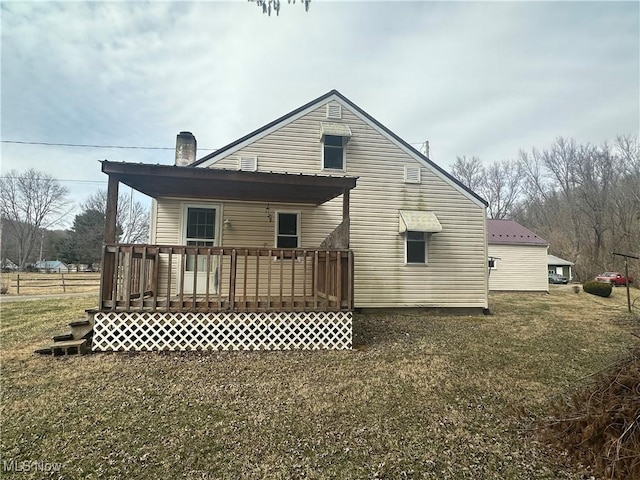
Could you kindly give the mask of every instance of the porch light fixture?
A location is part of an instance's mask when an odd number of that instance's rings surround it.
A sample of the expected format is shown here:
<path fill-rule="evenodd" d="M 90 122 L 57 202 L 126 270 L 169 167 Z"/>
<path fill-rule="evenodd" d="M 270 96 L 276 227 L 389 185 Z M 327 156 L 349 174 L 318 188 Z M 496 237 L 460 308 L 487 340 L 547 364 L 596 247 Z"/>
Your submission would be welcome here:
<path fill-rule="evenodd" d="M 223 223 L 224 228 L 230 229 L 232 225 L 230 220 L 229 219 L 225 219 Z"/>

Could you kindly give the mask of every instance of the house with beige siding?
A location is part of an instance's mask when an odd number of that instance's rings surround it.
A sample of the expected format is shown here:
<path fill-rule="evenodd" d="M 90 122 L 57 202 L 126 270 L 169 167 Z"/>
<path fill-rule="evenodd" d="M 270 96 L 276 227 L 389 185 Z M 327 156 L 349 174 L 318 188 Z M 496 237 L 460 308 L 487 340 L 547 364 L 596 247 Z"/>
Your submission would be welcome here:
<path fill-rule="evenodd" d="M 549 243 L 513 220 L 498 220 L 488 219 L 489 290 L 493 291 L 535 291 L 548 292 L 547 254 Z"/>
<path fill-rule="evenodd" d="M 94 315 L 94 350 L 169 349 L 232 349 L 351 348 L 353 310 L 365 308 L 451 308 L 478 311 L 488 308 L 486 202 L 335 89 L 196 161 L 196 139 L 189 131 L 178 134 L 175 166 L 102 161 L 102 171 L 110 176 L 100 305 Z M 115 243 L 115 214 L 118 186 L 121 182 L 153 198 L 150 245 L 122 245 Z"/>

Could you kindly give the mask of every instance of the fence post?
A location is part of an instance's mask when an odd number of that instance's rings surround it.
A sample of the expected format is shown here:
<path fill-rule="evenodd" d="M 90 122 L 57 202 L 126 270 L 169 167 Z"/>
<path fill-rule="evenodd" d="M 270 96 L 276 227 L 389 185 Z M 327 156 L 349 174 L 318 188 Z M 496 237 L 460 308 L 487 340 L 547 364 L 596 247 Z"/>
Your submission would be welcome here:
<path fill-rule="evenodd" d="M 16 281 L 16 289 L 18 295 L 20 292 L 20 278 L 19 274 L 17 274 Z"/>
<path fill-rule="evenodd" d="M 63 292 L 66 293 L 66 288 L 65 284 L 64 273 L 61 273 L 62 282 Z"/>

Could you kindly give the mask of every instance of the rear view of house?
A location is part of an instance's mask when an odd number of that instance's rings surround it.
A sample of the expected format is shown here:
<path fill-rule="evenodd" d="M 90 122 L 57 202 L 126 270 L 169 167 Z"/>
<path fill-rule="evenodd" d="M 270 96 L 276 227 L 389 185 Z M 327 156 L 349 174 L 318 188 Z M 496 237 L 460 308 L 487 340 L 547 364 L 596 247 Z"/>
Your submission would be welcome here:
<path fill-rule="evenodd" d="M 488 224 L 489 282 L 490 291 L 548 291 L 547 254 L 549 243 L 513 220 L 497 220 L 489 219 Z"/>
<path fill-rule="evenodd" d="M 309 348 L 351 348 L 352 311 L 359 308 L 401 308 L 430 307 L 481 310 L 487 308 L 486 202 L 341 94 L 333 90 L 197 161 L 195 136 L 188 132 L 178 134 L 175 166 L 103 162 L 102 171 L 110 176 L 100 306 L 95 315 L 94 349 Z M 119 245 L 115 243 L 115 210 L 119 182 L 153 197 L 151 245 Z"/>

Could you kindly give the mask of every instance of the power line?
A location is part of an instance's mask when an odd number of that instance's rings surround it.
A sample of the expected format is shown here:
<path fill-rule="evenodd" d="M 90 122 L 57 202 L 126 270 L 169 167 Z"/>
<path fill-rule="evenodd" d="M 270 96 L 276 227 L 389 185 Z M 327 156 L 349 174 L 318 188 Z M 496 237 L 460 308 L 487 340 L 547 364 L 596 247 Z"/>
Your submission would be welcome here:
<path fill-rule="evenodd" d="M 2 144 L 3 143 L 26 145 L 55 146 L 71 147 L 90 148 L 107 148 L 130 149 L 162 150 L 172 150 L 175 148 L 169 147 L 157 147 L 135 146 L 109 145 L 81 144 L 64 143 L 42 142 L 23 141 L 7 140 L 2 140 Z"/>
<path fill-rule="evenodd" d="M 1 143 L 24 145 L 53 146 L 84 148 L 102 148 L 125 149 L 157 150 L 175 150 L 175 147 L 163 147 L 141 146 L 108 145 L 84 144 L 65 143 L 43 142 L 28 141 L 6 140 L 2 140 Z M 209 148 L 201 148 L 201 150 L 213 151 L 217 149 Z"/>
<path fill-rule="evenodd" d="M 80 183 L 84 183 L 103 184 L 107 183 L 107 180 L 102 181 L 92 180 L 69 179 L 68 179 L 52 178 L 53 180 L 61 182 Z M 0 177 L 0 179 L 26 179 L 29 177 L 17 176 L 10 176 L 4 175 Z"/>
<path fill-rule="evenodd" d="M 63 143 L 47 142 L 24 141 L 10 140 L 2 140 L 1 143 L 24 145 L 51 146 L 71 147 L 78 148 L 97 148 L 120 149 L 129 149 L 152 150 L 175 150 L 175 147 L 163 147 L 141 146 L 108 145 L 86 144 Z M 425 142 L 406 142 L 412 145 L 419 145 L 424 146 Z M 200 150 L 213 151 L 218 150 L 215 148 L 206 148 L 200 147 Z"/>

